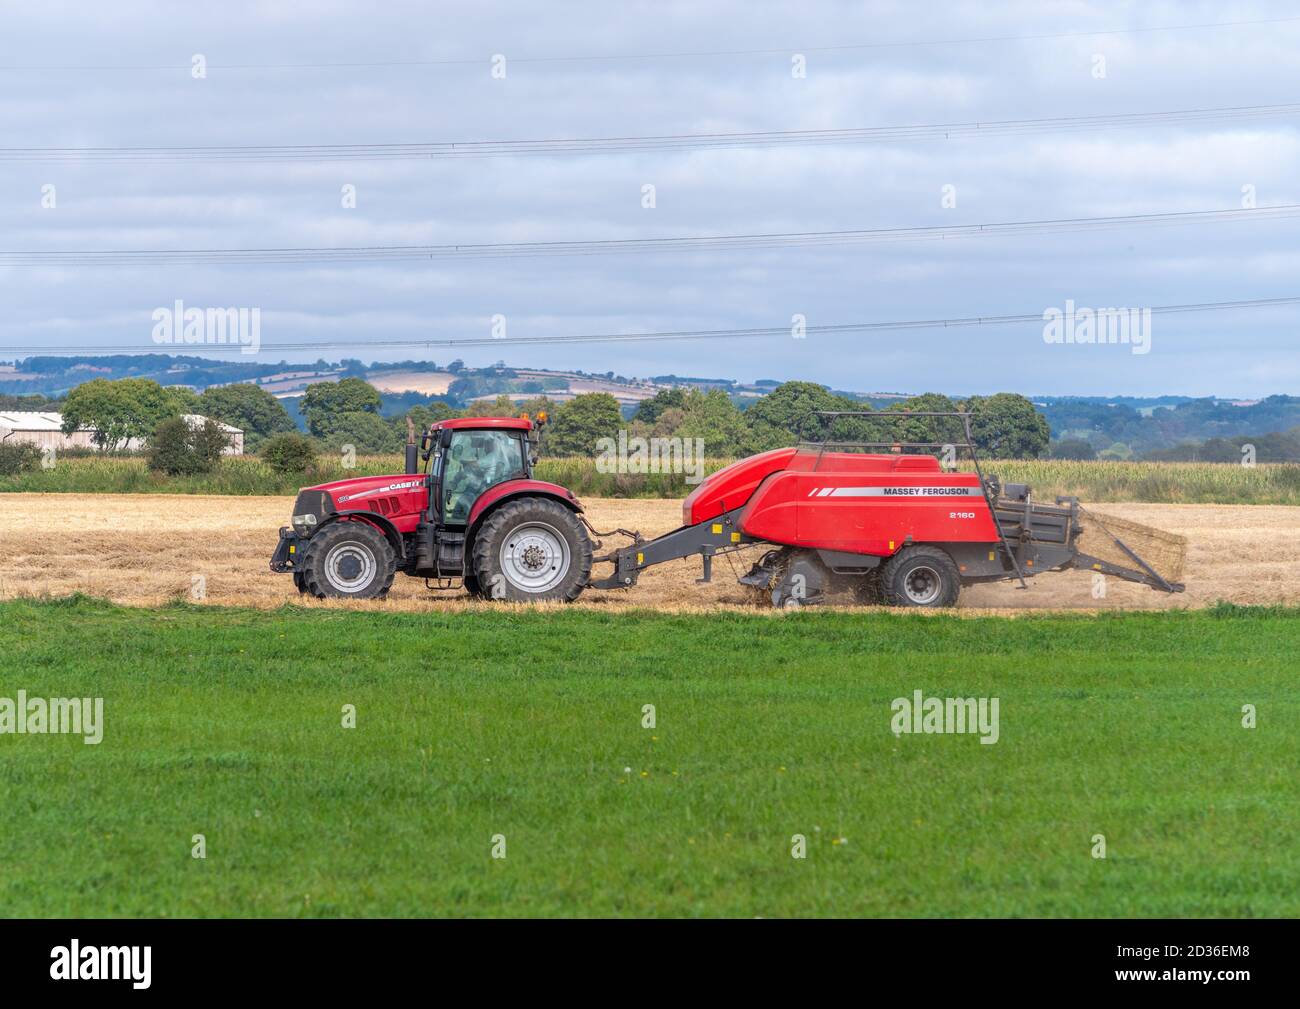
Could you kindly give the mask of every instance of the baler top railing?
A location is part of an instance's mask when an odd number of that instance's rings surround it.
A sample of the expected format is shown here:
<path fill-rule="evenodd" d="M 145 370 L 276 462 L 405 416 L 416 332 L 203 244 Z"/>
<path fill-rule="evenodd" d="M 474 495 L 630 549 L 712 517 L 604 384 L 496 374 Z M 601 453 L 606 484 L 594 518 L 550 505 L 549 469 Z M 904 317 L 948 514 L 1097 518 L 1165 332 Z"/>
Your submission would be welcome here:
<path fill-rule="evenodd" d="M 951 446 L 956 447 L 953 442 L 906 442 L 894 440 L 875 442 L 853 440 L 855 441 L 834 441 L 802 442 L 801 444 L 835 447 L 839 446 L 850 447 L 875 448 L 920 448 L 943 449 Z"/>
<path fill-rule="evenodd" d="M 883 440 L 814 438 L 801 435 L 798 445 L 819 448 L 819 457 L 826 448 L 890 449 L 895 451 L 903 449 L 931 449 L 950 450 L 966 449 L 979 470 L 977 455 L 971 427 L 972 413 L 959 411 L 812 411 L 804 416 L 797 428 L 806 431 L 808 418 L 830 419 L 832 428 L 836 419 L 857 418 L 895 422 L 923 418 L 945 418 L 961 420 L 962 438 L 937 441 L 904 441 L 894 438 Z"/>

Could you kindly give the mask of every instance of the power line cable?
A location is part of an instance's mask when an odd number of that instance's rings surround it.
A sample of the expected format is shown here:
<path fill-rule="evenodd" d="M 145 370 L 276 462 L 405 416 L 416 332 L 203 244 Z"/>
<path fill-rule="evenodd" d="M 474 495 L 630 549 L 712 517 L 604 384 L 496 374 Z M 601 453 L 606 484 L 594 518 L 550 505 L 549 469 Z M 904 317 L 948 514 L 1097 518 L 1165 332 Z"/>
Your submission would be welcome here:
<path fill-rule="evenodd" d="M 978 44 L 1059 40 L 1117 35 L 1219 29 L 1274 25 L 1300 21 L 1300 15 L 1274 18 L 1075 31 L 948 38 L 926 38 L 826 45 L 744 49 L 719 49 L 636 53 L 509 57 L 508 62 L 524 64 L 582 63 L 774 55 L 794 53 L 827 53 Z M 398 60 L 206 64 L 212 70 L 310 70 L 458 66 L 480 66 L 489 62 L 491 56 L 422 60 Z M 0 72 L 190 71 L 191 63 L 173 64 L 107 64 L 83 65 L 0 64 Z"/>
<path fill-rule="evenodd" d="M 0 163 L 182 163 L 199 162 L 242 163 L 345 162 L 409 160 L 449 160 L 509 157 L 587 155 L 686 150 L 707 150 L 893 143 L 1097 131 L 1144 127 L 1287 118 L 1300 114 L 1300 103 L 1272 104 L 1009 120 L 832 129 L 481 141 L 449 141 L 361 144 L 264 145 L 133 147 L 0 147 Z"/>
<path fill-rule="evenodd" d="M 84 267 L 89 266 L 280 265 L 530 258 L 683 252 L 699 252 L 954 240 L 964 238 L 1090 232 L 1129 228 L 1168 227 L 1218 223 L 1293 219 L 1300 215 L 1300 203 L 1255 208 L 1124 215 L 1105 217 L 981 223 L 961 225 L 629 239 L 445 245 L 145 250 L 115 250 L 0 251 L 0 266 Z"/>
<path fill-rule="evenodd" d="M 261 352 L 316 352 L 324 350 L 348 350 L 356 352 L 368 349 L 543 345 L 749 339 L 769 337 L 791 338 L 791 326 L 729 329 L 526 337 L 438 338 L 322 341 L 260 344 Z M 1044 312 L 1035 313 L 879 322 L 861 322 L 805 326 L 806 334 L 827 335 L 1010 325 L 1044 321 Z M 63 347 L 14 345 L 0 348 L 3 353 L 47 356 L 122 353 L 163 353 L 180 351 L 193 353 L 242 352 L 240 344 L 194 343 L 176 342 L 142 348 L 139 344 Z M 1181 314 L 1300 305 L 1300 295 L 1272 298 L 1153 306 L 1142 310 L 1154 315 Z"/>

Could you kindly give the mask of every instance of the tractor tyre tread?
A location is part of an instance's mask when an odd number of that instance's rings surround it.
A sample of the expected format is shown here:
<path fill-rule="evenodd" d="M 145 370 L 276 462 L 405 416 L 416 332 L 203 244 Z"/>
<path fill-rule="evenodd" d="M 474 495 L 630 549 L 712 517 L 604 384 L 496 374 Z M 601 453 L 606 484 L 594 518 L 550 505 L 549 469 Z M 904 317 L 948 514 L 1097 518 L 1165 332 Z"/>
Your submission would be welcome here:
<path fill-rule="evenodd" d="M 537 601 L 556 600 L 573 603 L 589 584 L 593 555 L 591 542 L 575 512 L 557 500 L 544 497 L 525 497 L 508 501 L 491 512 L 478 528 L 472 547 L 472 571 L 482 597 L 494 599 L 493 584 L 503 584 L 504 599 L 510 601 Z M 566 536 L 570 551 L 570 567 L 563 581 L 557 586 L 543 593 L 528 593 L 509 586 L 500 570 L 499 558 L 501 541 L 511 530 L 528 521 L 544 521 Z"/>

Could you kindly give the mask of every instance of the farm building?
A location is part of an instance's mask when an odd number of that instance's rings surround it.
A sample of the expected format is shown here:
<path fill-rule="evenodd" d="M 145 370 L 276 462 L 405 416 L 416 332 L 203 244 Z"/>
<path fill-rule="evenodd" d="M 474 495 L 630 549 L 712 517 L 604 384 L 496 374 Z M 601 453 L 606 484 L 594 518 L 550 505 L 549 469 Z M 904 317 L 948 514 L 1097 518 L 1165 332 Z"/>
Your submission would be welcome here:
<path fill-rule="evenodd" d="M 0 441 L 8 440 L 33 443 L 43 448 L 52 447 L 57 451 L 72 448 L 94 448 L 93 431 L 85 428 L 66 435 L 62 430 L 63 416 L 56 412 L 0 412 Z M 244 433 L 241 429 L 222 423 L 222 427 L 230 438 L 230 444 L 224 453 L 228 455 L 242 455 L 244 450 Z M 185 415 L 184 419 L 192 426 L 203 423 L 207 418 L 197 415 Z M 139 439 L 133 439 L 125 446 L 129 450 L 138 450 L 144 446 Z"/>
<path fill-rule="evenodd" d="M 229 444 L 222 454 L 227 455 L 242 455 L 244 451 L 244 434 L 243 430 L 222 422 L 218 422 L 229 438 Z M 201 415 L 182 415 L 183 419 L 193 428 L 202 424 L 209 419 Z M 137 439 L 132 439 L 126 446 L 128 450 L 136 451 L 145 448 L 144 441 Z"/>
<path fill-rule="evenodd" d="M 228 455 L 242 455 L 244 451 L 244 434 L 243 430 L 223 422 L 218 422 L 229 438 L 229 444 L 223 454 Z M 203 424 L 209 418 L 199 415 L 184 415 L 184 419 L 193 427 Z"/>
<path fill-rule="evenodd" d="M 63 416 L 56 412 L 20 412 L 0 412 L 0 441 L 27 442 L 46 448 L 58 450 L 74 447 L 93 448 L 92 431 L 80 430 L 66 435 L 62 430 Z"/>

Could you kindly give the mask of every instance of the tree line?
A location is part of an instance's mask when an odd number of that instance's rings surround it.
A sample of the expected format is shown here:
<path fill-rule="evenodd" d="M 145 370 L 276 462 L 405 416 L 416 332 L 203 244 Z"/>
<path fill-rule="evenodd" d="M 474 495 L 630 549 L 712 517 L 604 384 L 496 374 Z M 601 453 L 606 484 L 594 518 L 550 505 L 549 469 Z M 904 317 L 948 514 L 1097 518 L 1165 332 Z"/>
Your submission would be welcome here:
<path fill-rule="evenodd" d="M 786 382 L 742 410 L 723 389 L 666 388 L 640 403 L 628 419 L 616 399 L 608 393 L 581 394 L 561 403 L 540 395 L 519 403 L 504 395 L 461 410 L 438 400 L 412 407 L 406 415 L 382 418 L 382 396 L 359 378 L 309 386 L 300 405 L 310 434 L 332 449 L 351 443 L 359 453 L 398 451 L 405 438 L 405 418 L 409 415 L 420 430 L 434 422 L 459 416 L 546 415 L 549 421 L 541 429 L 541 452 L 553 456 L 596 456 L 599 442 L 626 430 L 629 437 L 699 439 L 711 458 L 736 458 L 810 439 L 850 442 L 965 444 L 963 423 L 957 418 L 903 417 L 893 420 L 824 416 L 828 413 L 862 411 L 863 404 L 810 382 Z M 1046 421 L 1027 398 L 1009 392 L 957 401 L 931 392 L 890 406 L 889 413 L 970 411 L 974 445 L 984 454 L 1004 458 L 1035 458 L 1045 453 L 1050 439 Z"/>
<path fill-rule="evenodd" d="M 434 422 L 460 416 L 548 414 L 541 435 L 541 451 L 552 456 L 596 456 L 600 440 L 627 430 L 628 437 L 700 439 L 711 458 L 735 458 L 802 441 L 964 444 L 963 424 L 956 418 L 901 416 L 906 413 L 970 412 L 974 444 L 983 455 L 1002 458 L 1035 458 L 1045 454 L 1050 440 L 1047 422 L 1027 398 L 1010 392 L 955 400 L 933 392 L 897 402 L 887 410 L 901 415 L 895 420 L 826 415 L 863 410 L 863 404 L 811 382 L 791 381 L 780 385 L 742 410 L 723 389 L 669 388 L 640 403 L 628 418 L 614 397 L 606 393 L 582 394 L 560 403 L 541 395 L 517 404 L 505 395 L 460 409 L 434 397 L 398 416 L 384 417 L 382 394 L 360 377 L 309 385 L 298 406 L 315 449 L 373 454 L 398 452 L 405 440 L 407 415 L 422 429 Z M 164 420 L 194 413 L 240 428 L 245 434 L 245 451 L 261 453 L 270 441 L 297 436 L 297 425 L 281 401 L 256 385 L 243 383 L 210 388 L 200 394 L 144 379 L 92 380 L 73 389 L 61 405 L 65 431 L 90 430 L 98 448 L 119 452 L 134 439 L 149 443 Z"/>

